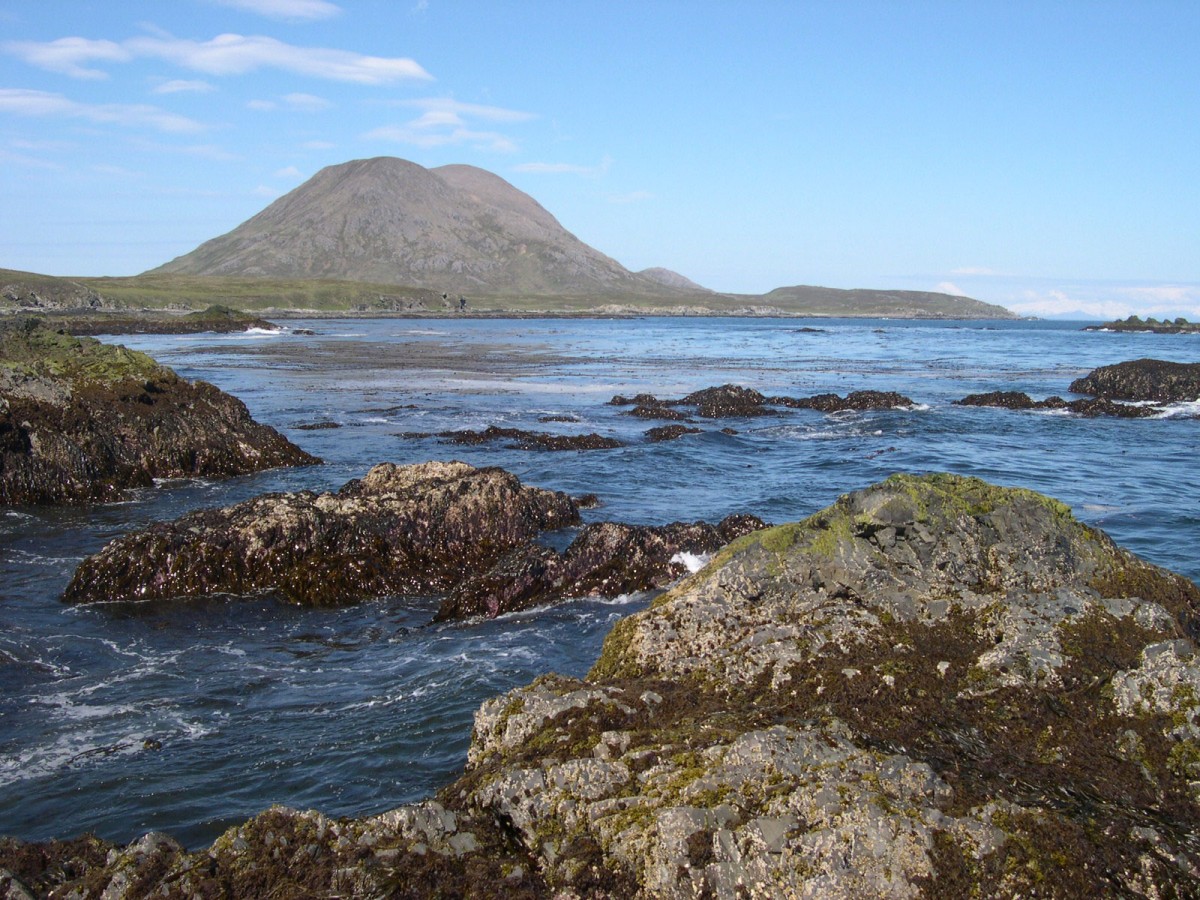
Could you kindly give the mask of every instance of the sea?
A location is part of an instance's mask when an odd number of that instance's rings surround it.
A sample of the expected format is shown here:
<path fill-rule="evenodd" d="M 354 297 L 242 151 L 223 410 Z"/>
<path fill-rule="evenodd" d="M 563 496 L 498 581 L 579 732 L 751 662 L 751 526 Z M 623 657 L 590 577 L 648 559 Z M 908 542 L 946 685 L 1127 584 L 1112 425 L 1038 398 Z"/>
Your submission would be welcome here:
<path fill-rule="evenodd" d="M 206 379 L 243 400 L 256 419 L 277 428 L 327 464 L 220 481 L 170 481 L 132 492 L 123 503 L 85 508 L 0 510 L 0 834 L 35 841 L 90 832 L 121 843 L 158 829 L 194 849 L 274 803 L 339 816 L 365 816 L 430 796 L 462 773 L 475 709 L 485 700 L 549 672 L 584 676 L 614 623 L 648 604 L 647 594 L 574 600 L 489 621 L 431 624 L 438 597 L 396 596 L 335 609 L 300 609 L 263 596 L 71 607 L 59 599 L 79 561 L 124 533 L 201 508 L 225 506 L 270 491 L 334 490 L 378 463 L 460 459 L 477 466 L 502 466 L 529 484 L 601 498 L 585 519 L 660 524 L 752 513 L 774 523 L 796 520 L 895 472 L 954 472 L 1050 494 L 1140 556 L 1200 580 L 1200 403 L 1176 404 L 1152 419 L 1087 419 L 1059 411 L 1016 411 L 956 406 L 953 401 L 971 393 L 1015 389 L 1042 400 L 1097 366 L 1146 357 L 1186 362 L 1200 361 L 1200 336 L 1088 332 L 1078 323 L 1027 321 L 938 321 L 738 318 L 496 319 L 291 319 L 277 332 L 103 338 L 150 354 L 188 379 Z M 792 409 L 777 417 L 699 422 L 705 432 L 662 444 L 645 441 L 646 423 L 607 401 L 644 392 L 668 399 L 727 382 L 789 397 L 869 389 L 897 391 L 913 399 L 911 409 L 832 414 Z M 462 447 L 418 435 L 490 425 L 566 434 L 597 432 L 626 442 L 620 449 L 562 453 L 508 449 L 501 443 Z"/>

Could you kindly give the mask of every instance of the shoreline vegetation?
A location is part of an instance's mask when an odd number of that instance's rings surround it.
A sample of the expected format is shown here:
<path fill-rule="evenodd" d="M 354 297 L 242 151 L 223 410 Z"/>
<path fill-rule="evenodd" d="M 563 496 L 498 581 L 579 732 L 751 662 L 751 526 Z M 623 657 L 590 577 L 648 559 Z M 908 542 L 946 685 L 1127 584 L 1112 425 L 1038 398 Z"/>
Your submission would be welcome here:
<path fill-rule="evenodd" d="M 147 318 L 177 316 L 214 307 L 236 308 L 250 315 L 269 315 L 277 318 L 388 315 L 419 317 L 492 316 L 501 317 L 632 317 L 644 315 L 968 319 L 1018 318 L 1004 308 L 963 297 L 926 292 L 879 290 L 846 290 L 808 286 L 783 288 L 760 295 L 731 294 L 682 289 L 642 294 L 593 292 L 520 295 L 488 292 L 467 295 L 418 287 L 336 280 L 259 278 L 152 273 L 127 277 L 62 277 L 0 269 L 0 312 L 82 316 Z"/>

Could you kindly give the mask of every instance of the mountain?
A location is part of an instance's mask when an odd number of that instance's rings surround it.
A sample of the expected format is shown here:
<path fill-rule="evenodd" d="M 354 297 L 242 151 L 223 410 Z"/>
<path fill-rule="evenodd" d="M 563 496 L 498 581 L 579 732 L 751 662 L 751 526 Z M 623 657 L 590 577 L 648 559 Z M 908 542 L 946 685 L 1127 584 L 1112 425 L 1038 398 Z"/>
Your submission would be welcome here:
<path fill-rule="evenodd" d="M 162 273 L 340 280 L 416 286 L 451 293 L 598 294 L 669 293 L 671 289 L 654 279 L 636 274 L 576 238 L 536 201 L 492 173 L 462 164 L 429 169 L 398 158 L 378 157 L 328 167 L 235 229 L 152 271 Z"/>
<path fill-rule="evenodd" d="M 662 267 L 653 267 L 638 271 L 638 275 L 652 280 L 667 287 L 696 292 L 713 293 L 709 289 L 705 288 L 681 274 Z"/>

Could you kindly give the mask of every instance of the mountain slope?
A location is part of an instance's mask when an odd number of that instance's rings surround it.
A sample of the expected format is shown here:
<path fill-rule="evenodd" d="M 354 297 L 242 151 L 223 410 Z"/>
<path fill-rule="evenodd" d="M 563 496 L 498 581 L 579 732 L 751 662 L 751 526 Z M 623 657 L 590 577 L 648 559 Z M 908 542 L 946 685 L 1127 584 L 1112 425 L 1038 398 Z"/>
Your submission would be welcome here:
<path fill-rule="evenodd" d="M 840 289 L 801 285 L 778 288 L 756 298 L 763 304 L 818 316 L 870 316 L 908 318 L 1017 318 L 1014 314 L 1003 307 L 964 297 L 934 292 L 862 289 Z"/>
<path fill-rule="evenodd" d="M 664 293 L 664 285 L 631 272 L 579 240 L 533 199 L 490 172 L 461 164 L 428 169 L 398 158 L 380 157 L 330 166 L 235 229 L 170 262 L 152 272 L 285 278 L 321 278 L 419 286 L 447 292 L 532 293 Z"/>

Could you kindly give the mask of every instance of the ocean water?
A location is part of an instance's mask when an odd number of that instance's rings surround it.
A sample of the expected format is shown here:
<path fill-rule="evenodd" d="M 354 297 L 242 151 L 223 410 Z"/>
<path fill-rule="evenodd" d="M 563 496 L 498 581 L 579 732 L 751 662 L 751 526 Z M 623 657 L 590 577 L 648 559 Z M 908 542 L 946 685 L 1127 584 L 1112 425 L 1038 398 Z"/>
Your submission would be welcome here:
<path fill-rule="evenodd" d="M 850 491 L 898 472 L 951 471 L 1042 491 L 1070 504 L 1076 515 L 1151 561 L 1200 580 L 1200 492 L 1196 490 L 1200 404 L 1181 404 L 1157 419 L 1117 420 L 953 406 L 952 401 L 971 393 L 1003 389 L 1066 396 L 1069 382 L 1097 366 L 1140 357 L 1200 361 L 1200 336 L 1090 333 L 1067 323 L 651 318 L 631 320 L 293 320 L 281 334 L 110 337 L 151 354 L 186 377 L 207 379 L 244 400 L 253 414 L 328 462 L 323 467 L 275 471 L 224 482 L 176 481 L 129 494 L 128 502 L 89 509 L 0 510 L 0 834 L 36 840 L 92 832 L 121 842 L 159 828 L 195 848 L 274 802 L 339 815 L 367 815 L 428 796 L 462 772 L 474 708 L 487 698 L 550 671 L 582 676 L 615 620 L 645 605 L 647 596 L 596 598 L 482 622 L 430 625 L 437 597 L 395 597 L 339 610 L 295 610 L 267 598 L 71 608 L 58 601 L 78 561 L 122 533 L 202 507 L 226 505 L 269 490 L 334 489 L 378 463 L 451 459 L 505 467 L 530 484 L 599 496 L 604 503 L 585 517 L 652 524 L 749 512 L 776 523 L 802 518 Z M 732 381 L 775 396 L 894 389 L 914 399 L 913 409 L 828 415 L 795 410 L 778 417 L 701 423 L 706 433 L 655 445 L 641 439 L 651 425 L 607 404 L 612 395 L 648 392 L 667 398 Z M 595 431 L 626 440 L 624 449 L 565 453 L 521 452 L 494 445 L 457 447 L 409 434 L 494 425 L 569 434 Z M 566 414 L 578 422 L 544 424 L 539 418 Z M 327 421 L 340 428 L 305 431 L 298 427 Z"/>

